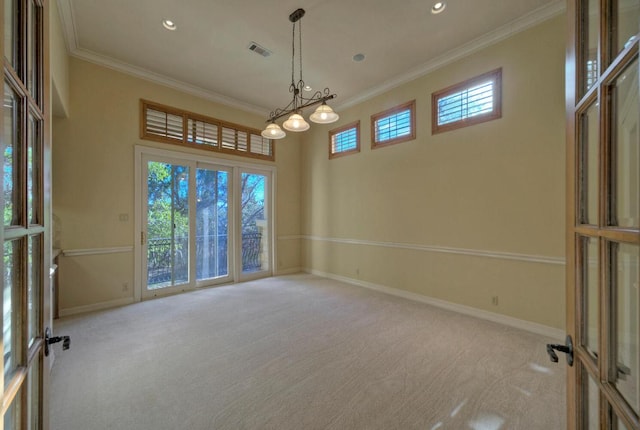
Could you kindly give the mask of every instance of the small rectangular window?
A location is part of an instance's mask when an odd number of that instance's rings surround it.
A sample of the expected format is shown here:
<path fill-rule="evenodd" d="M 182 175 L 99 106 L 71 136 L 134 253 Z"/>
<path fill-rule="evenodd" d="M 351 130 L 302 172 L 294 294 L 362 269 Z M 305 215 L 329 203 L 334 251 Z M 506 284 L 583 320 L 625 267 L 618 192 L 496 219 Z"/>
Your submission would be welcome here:
<path fill-rule="evenodd" d="M 189 117 L 187 124 L 187 142 L 202 145 L 209 145 L 214 147 L 218 147 L 218 126 L 209 122 Z"/>
<path fill-rule="evenodd" d="M 330 131 L 329 132 L 329 159 L 354 153 L 360 152 L 360 121 L 355 122 Z"/>
<path fill-rule="evenodd" d="M 432 134 L 444 132 L 500 118 L 501 114 L 501 83 L 502 69 L 497 69 L 436 92 L 432 93 Z"/>
<path fill-rule="evenodd" d="M 377 114 L 371 116 L 371 124 L 372 148 L 376 148 L 415 139 L 416 135 L 415 104 L 415 100 Z"/>

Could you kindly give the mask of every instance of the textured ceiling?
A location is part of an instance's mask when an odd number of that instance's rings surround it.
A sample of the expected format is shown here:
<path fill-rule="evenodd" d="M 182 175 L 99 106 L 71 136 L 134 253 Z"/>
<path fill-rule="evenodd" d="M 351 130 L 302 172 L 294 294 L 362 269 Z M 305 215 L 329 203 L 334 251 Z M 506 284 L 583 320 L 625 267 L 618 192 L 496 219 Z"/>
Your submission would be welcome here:
<path fill-rule="evenodd" d="M 292 24 L 287 20 L 290 13 L 300 7 L 307 11 L 302 23 L 304 81 L 315 89 L 329 88 L 339 96 L 331 105 L 344 107 L 423 74 L 445 62 L 553 16 L 564 9 L 564 0 L 449 0 L 443 14 L 431 15 L 432 0 L 76 0 L 58 0 L 67 42 L 72 55 L 172 85 L 230 105 L 265 114 L 273 108 L 286 105 L 290 100 Z M 247 49 L 253 41 L 274 52 L 266 59 Z M 177 23 L 177 31 L 166 31 L 160 23 L 165 17 Z M 364 62 L 354 62 L 352 58 L 358 52 L 366 55 Z"/>

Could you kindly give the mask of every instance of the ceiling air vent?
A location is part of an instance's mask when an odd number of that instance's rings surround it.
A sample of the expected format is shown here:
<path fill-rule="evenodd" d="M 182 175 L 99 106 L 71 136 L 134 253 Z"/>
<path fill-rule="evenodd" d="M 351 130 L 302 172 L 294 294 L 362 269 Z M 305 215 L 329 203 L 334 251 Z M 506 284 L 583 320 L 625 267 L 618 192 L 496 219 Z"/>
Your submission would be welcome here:
<path fill-rule="evenodd" d="M 269 50 L 265 48 L 254 42 L 251 42 L 249 46 L 249 50 L 250 50 L 265 57 L 266 57 L 270 56 L 272 52 Z"/>

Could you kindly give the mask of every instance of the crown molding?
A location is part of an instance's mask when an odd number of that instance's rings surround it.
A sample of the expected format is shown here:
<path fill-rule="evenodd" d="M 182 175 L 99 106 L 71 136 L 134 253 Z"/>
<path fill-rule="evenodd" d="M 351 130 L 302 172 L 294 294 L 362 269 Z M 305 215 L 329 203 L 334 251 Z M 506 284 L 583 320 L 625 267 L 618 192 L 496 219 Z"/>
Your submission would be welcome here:
<path fill-rule="evenodd" d="M 365 91 L 354 97 L 348 99 L 344 102 L 335 104 L 337 109 L 345 109 L 356 105 L 406 83 L 428 74 L 442 67 L 536 25 L 560 14 L 566 10 L 566 0 L 556 0 L 551 5 L 542 7 L 499 28 L 410 70 L 403 74 Z M 98 65 L 131 75 L 234 108 L 264 116 L 268 115 L 269 109 L 244 102 L 238 100 L 170 77 L 111 58 L 80 47 L 78 43 L 77 32 L 71 0 L 57 0 L 63 30 L 70 55 Z"/>
<path fill-rule="evenodd" d="M 60 16 L 69 54 L 74 57 L 120 72 L 127 74 L 193 95 L 205 99 L 247 112 L 257 114 L 261 116 L 268 116 L 269 109 L 254 105 L 181 81 L 169 77 L 144 68 L 138 67 L 92 51 L 79 46 L 75 21 L 71 0 L 58 0 Z"/>
<path fill-rule="evenodd" d="M 419 78 L 469 55 L 537 25 L 562 13 L 566 10 L 566 0 L 557 0 L 550 5 L 539 8 L 519 18 L 444 54 L 426 62 L 400 75 L 343 102 L 335 104 L 336 109 L 347 109 L 399 86 Z"/>

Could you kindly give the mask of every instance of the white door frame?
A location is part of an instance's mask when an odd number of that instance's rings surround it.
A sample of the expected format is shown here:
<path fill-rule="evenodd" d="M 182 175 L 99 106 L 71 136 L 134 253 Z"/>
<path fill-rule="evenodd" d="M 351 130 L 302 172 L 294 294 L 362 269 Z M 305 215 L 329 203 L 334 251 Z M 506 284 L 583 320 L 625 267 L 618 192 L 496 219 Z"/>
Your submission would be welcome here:
<path fill-rule="evenodd" d="M 263 174 L 267 176 L 268 186 L 265 195 L 267 213 L 269 249 L 271 254 L 268 269 L 250 274 L 241 274 L 241 259 L 238 260 L 240 242 L 239 229 L 241 212 L 237 209 L 240 197 L 234 188 L 229 191 L 233 204 L 229 214 L 234 235 L 234 251 L 230 257 L 229 273 L 233 275 L 229 282 L 236 282 L 263 277 L 272 276 L 274 272 L 274 263 L 277 259 L 275 237 L 276 239 L 276 212 L 275 208 L 276 194 L 276 182 L 277 170 L 275 166 L 237 161 L 233 159 L 218 158 L 212 155 L 204 154 L 200 151 L 196 153 L 169 150 L 139 145 L 135 145 L 134 202 L 135 213 L 134 238 L 134 301 L 137 302 L 147 298 L 143 293 L 143 282 L 145 277 L 142 272 L 144 247 L 141 242 L 142 234 L 146 228 L 143 223 L 145 206 L 143 199 L 143 160 L 145 156 L 173 159 L 177 162 L 222 166 L 231 170 L 230 182 L 235 187 L 242 172 Z M 203 286 L 194 284 L 196 288 Z"/>

